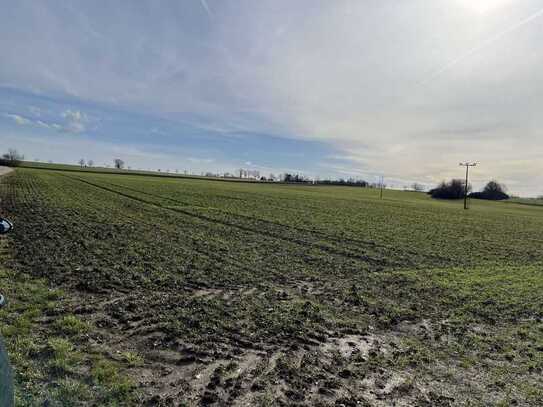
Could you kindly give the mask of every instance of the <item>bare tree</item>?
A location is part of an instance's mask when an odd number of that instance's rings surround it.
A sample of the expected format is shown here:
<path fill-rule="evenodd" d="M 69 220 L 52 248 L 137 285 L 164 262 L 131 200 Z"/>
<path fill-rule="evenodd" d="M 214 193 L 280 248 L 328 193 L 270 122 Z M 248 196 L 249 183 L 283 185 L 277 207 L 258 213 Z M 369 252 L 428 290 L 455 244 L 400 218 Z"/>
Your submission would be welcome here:
<path fill-rule="evenodd" d="M 117 169 L 123 169 L 125 164 L 123 160 L 118 158 L 114 159 L 114 167 Z"/>
<path fill-rule="evenodd" d="M 507 189 L 505 185 L 500 183 L 495 180 L 490 180 L 484 188 L 483 192 L 490 194 L 500 193 L 504 193 L 508 190 Z"/>
<path fill-rule="evenodd" d="M 411 187 L 412 190 L 417 192 L 421 192 L 425 190 L 425 188 L 424 186 L 416 182 L 412 184 Z"/>
<path fill-rule="evenodd" d="M 8 152 L 2 155 L 1 163 L 5 165 L 12 166 L 18 166 L 20 165 L 22 160 L 24 160 L 24 156 L 21 154 L 15 149 L 9 149 Z"/>
<path fill-rule="evenodd" d="M 93 160 L 88 160 L 87 162 L 87 166 L 89 167 L 93 167 L 94 163 Z"/>
<path fill-rule="evenodd" d="M 81 168 L 83 168 L 84 167 L 86 162 L 84 158 L 81 158 L 78 162 Z"/>

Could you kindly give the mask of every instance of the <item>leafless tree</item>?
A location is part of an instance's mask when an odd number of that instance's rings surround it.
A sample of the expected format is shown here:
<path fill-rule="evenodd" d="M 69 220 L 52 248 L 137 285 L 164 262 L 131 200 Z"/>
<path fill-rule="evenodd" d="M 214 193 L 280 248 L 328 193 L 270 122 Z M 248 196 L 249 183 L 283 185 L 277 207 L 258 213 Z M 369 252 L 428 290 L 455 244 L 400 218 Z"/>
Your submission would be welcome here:
<path fill-rule="evenodd" d="M 83 168 L 84 167 L 86 162 L 84 158 L 81 158 L 78 162 L 81 168 Z"/>
<path fill-rule="evenodd" d="M 500 183 L 495 180 L 490 180 L 484 188 L 483 192 L 490 194 L 501 193 L 506 193 L 507 189 L 505 185 Z"/>
<path fill-rule="evenodd" d="M 88 160 L 87 162 L 87 166 L 89 167 L 93 167 L 94 163 L 93 160 Z"/>
<path fill-rule="evenodd" d="M 24 160 L 24 156 L 21 154 L 15 149 L 9 149 L 8 152 L 2 155 L 1 163 L 5 165 L 12 166 L 18 166 L 20 165 L 22 160 Z"/>
<path fill-rule="evenodd" d="M 114 167 L 117 169 L 123 169 L 125 164 L 123 160 L 119 158 L 115 158 L 117 159 L 114 159 Z"/>
<path fill-rule="evenodd" d="M 416 182 L 412 184 L 411 187 L 412 190 L 417 192 L 421 192 L 425 190 L 425 188 L 424 186 Z"/>

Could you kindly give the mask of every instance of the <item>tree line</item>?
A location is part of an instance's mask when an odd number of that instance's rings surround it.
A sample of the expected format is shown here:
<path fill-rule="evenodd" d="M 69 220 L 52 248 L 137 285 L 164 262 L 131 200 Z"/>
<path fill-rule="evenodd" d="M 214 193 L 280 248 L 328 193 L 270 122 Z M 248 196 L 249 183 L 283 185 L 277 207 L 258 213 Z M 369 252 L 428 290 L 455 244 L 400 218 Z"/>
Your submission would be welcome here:
<path fill-rule="evenodd" d="M 453 179 L 448 182 L 443 181 L 436 187 L 428 191 L 428 193 L 432 198 L 441 199 L 460 199 L 464 198 L 466 192 L 468 193 L 468 197 L 476 199 L 495 200 L 504 200 L 510 198 L 506 191 L 507 190 L 506 186 L 494 180 L 489 181 L 481 191 L 476 192 L 472 192 L 472 188 L 471 184 L 466 185 L 465 181 L 461 179 Z"/>
<path fill-rule="evenodd" d="M 481 191 L 473 192 L 471 184 L 466 185 L 464 180 L 460 179 L 453 179 L 447 182 L 443 181 L 437 186 L 427 192 L 432 198 L 441 199 L 462 199 L 467 191 L 469 198 L 492 200 L 504 200 L 510 198 L 505 185 L 495 180 L 489 181 Z M 363 180 L 351 178 L 346 179 L 342 178 L 336 179 L 317 180 L 298 174 L 285 173 L 281 180 L 288 183 L 307 183 L 327 185 L 332 185 L 355 186 L 369 188 L 387 187 L 378 183 L 373 183 Z M 0 165 L 15 167 L 20 165 L 24 159 L 24 155 L 20 153 L 15 149 L 9 149 L 8 152 L 3 154 L 0 158 Z M 81 158 L 77 163 L 82 167 L 94 167 L 94 161 Z M 114 169 L 125 169 L 125 162 L 119 158 L 113 160 Z M 425 189 L 421 184 L 414 183 L 411 188 L 416 191 L 421 191 Z M 274 176 L 270 175 L 270 180 L 275 180 Z M 264 176 L 260 180 L 266 180 Z"/>
<path fill-rule="evenodd" d="M 382 185 L 378 183 L 371 183 L 365 180 L 357 179 L 353 178 L 325 179 L 324 180 L 318 179 L 313 179 L 299 174 L 295 174 L 285 173 L 283 177 L 283 181 L 289 183 L 307 183 L 327 185 L 354 186 L 369 188 L 376 188 Z"/>

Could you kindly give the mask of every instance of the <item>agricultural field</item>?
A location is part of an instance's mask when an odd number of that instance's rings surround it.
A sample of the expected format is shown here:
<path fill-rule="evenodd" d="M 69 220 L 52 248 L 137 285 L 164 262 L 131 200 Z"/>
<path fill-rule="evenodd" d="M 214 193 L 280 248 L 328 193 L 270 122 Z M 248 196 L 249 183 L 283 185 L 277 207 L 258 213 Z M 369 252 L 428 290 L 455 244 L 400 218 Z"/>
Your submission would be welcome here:
<path fill-rule="evenodd" d="M 533 198 L 520 198 L 514 197 L 509 200 L 509 202 L 521 204 L 530 205 L 534 205 L 543 206 L 543 197 Z"/>
<path fill-rule="evenodd" d="M 161 405 L 243 405 L 358 406 L 543 405 L 543 207 L 472 200 L 470 211 L 463 211 L 461 202 L 434 201 L 422 193 L 386 191 L 382 200 L 373 189 L 236 182 L 21 168 L 0 180 L 0 215 L 12 218 L 16 228 L 9 238 L 0 240 L 0 288 L 10 303 L 0 311 L 0 326 L 14 366 L 18 405 Z"/>

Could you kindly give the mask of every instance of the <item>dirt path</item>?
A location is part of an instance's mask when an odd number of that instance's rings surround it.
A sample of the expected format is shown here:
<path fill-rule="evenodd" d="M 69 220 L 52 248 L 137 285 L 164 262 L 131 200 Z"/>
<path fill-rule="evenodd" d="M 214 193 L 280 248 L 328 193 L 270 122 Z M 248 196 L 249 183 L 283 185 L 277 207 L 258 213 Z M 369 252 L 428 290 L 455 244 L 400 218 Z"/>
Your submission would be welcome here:
<path fill-rule="evenodd" d="M 13 171 L 13 169 L 9 167 L 1 166 L 0 167 L 0 177 L 4 175 L 6 175 Z"/>

